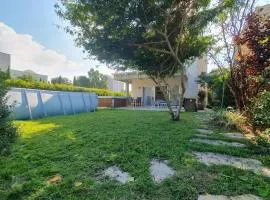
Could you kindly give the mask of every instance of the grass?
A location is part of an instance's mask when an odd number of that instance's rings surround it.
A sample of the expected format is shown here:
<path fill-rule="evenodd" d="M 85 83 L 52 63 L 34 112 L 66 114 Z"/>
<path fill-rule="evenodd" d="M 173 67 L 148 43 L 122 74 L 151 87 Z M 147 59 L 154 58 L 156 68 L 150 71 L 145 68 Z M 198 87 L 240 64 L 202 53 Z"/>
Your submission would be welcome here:
<path fill-rule="evenodd" d="M 260 160 L 266 165 L 270 165 L 270 155 L 255 149 L 251 146 L 245 149 L 218 147 L 207 145 L 192 144 L 188 141 L 195 133 L 194 129 L 200 127 L 193 113 L 183 113 L 183 119 L 178 122 L 171 122 L 167 113 L 159 112 L 112 110 L 102 110 L 94 113 L 87 113 L 71 116 L 50 117 L 31 121 L 19 121 L 15 122 L 20 131 L 20 137 L 13 147 L 12 154 L 6 157 L 0 157 L 0 199 L 102 199 L 196 199 L 199 194 L 204 193 L 228 195 L 234 195 L 250 193 L 270 199 L 270 179 L 253 173 L 226 166 L 216 166 L 208 167 L 197 162 L 191 155 L 192 150 L 217 152 L 238 156 L 255 158 Z M 170 165 L 178 172 L 174 177 L 166 180 L 160 184 L 153 183 L 149 171 L 149 163 L 152 158 L 166 159 L 170 161 Z M 134 177 L 134 181 L 122 186 L 108 179 L 103 182 L 95 181 L 99 171 L 111 165 L 116 165 L 128 172 Z M 63 180 L 58 184 L 54 185 L 47 184 L 47 180 L 56 174 L 61 175 Z"/>

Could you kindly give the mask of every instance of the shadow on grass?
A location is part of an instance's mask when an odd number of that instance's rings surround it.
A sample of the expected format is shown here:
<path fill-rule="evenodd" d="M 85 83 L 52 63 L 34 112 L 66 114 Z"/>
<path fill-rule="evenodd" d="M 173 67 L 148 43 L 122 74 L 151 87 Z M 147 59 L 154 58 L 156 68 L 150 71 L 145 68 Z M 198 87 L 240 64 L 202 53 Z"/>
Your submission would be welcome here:
<path fill-rule="evenodd" d="M 21 136 L 14 146 L 12 154 L 8 157 L 1 158 L 0 169 L 1 167 L 0 177 L 3 181 L 0 185 L 0 195 L 9 199 L 35 199 L 39 198 L 60 199 L 189 199 L 195 199 L 198 193 L 211 192 L 215 193 L 236 194 L 243 193 L 248 191 L 246 184 L 235 190 L 231 187 L 240 181 L 234 177 L 232 182 L 228 180 L 224 181 L 223 175 L 228 176 L 240 174 L 250 179 L 251 173 L 228 168 L 210 168 L 197 163 L 189 154 L 195 147 L 190 146 L 189 139 L 194 133 L 194 129 L 199 126 L 191 113 L 183 113 L 181 122 L 171 122 L 167 113 L 163 112 L 132 111 L 116 110 L 103 110 L 93 113 L 84 113 L 80 115 L 51 117 L 30 121 L 19 121 L 15 124 L 20 127 Z M 149 171 L 149 163 L 152 158 L 164 159 L 169 160 L 172 166 L 177 172 L 176 176 L 163 182 L 159 185 L 153 183 Z M 117 165 L 123 170 L 129 172 L 131 176 L 135 178 L 134 182 L 121 186 L 111 181 L 101 184 L 96 181 L 96 175 L 102 169 L 112 165 Z M 48 185 L 46 180 L 56 174 L 63 176 L 62 182 L 55 185 Z M 254 184 L 261 185 L 270 185 L 265 179 L 253 174 Z"/>

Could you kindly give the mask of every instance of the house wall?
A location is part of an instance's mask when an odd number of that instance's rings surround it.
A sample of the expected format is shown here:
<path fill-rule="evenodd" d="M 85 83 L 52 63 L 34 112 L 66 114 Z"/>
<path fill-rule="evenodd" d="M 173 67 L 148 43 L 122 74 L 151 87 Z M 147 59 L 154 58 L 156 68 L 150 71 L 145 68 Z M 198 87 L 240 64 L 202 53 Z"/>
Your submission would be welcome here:
<path fill-rule="evenodd" d="M 5 71 L 9 68 L 7 67 L 10 67 L 11 63 L 10 55 L 8 54 L 7 54 L 0 52 L 0 69 L 1 71 Z"/>
<path fill-rule="evenodd" d="M 115 92 L 123 92 L 124 90 L 125 83 L 120 81 L 115 80 L 109 76 L 108 77 L 108 81 L 107 85 L 109 90 L 111 90 Z"/>
<path fill-rule="evenodd" d="M 187 75 L 188 79 L 186 83 L 186 87 L 185 98 L 193 99 L 197 99 L 198 92 L 199 88 L 199 86 L 197 83 L 198 76 L 203 72 L 207 72 L 207 60 L 206 56 L 204 56 L 199 59 L 196 59 L 187 69 Z M 136 78 L 138 79 L 132 79 L 131 84 L 132 89 L 131 93 L 132 97 L 143 97 L 143 87 L 151 87 L 152 89 L 152 95 L 154 98 L 155 91 L 154 87 L 157 85 L 150 79 L 144 78 L 145 79 L 140 79 Z M 176 86 L 177 86 L 181 89 L 180 82 L 181 80 L 179 76 L 176 76 L 176 77 L 169 79 L 168 82 L 171 87 Z"/>
<path fill-rule="evenodd" d="M 131 93 L 132 97 L 143 97 L 143 87 L 151 87 L 152 89 L 152 97 L 154 97 L 155 91 L 155 87 L 156 85 L 152 80 L 148 79 L 133 79 L 131 82 L 131 86 L 132 88 Z M 168 80 L 168 84 L 173 87 L 174 86 L 179 86 L 181 81 L 180 77 L 176 77 Z"/>

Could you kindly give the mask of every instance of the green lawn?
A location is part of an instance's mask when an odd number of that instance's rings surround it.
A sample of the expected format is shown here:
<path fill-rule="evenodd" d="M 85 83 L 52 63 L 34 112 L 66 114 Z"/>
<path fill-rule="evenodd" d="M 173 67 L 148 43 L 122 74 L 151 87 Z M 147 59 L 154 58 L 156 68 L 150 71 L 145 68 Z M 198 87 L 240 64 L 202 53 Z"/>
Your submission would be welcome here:
<path fill-rule="evenodd" d="M 230 155 L 255 158 L 261 160 L 266 166 L 270 166 L 270 156 L 265 152 L 251 146 L 245 149 L 217 147 L 206 145 L 193 144 L 188 141 L 195 133 L 194 129 L 200 127 L 193 113 L 184 113 L 181 122 L 171 122 L 167 113 L 163 112 L 108 110 L 102 110 L 94 113 L 87 113 L 71 116 L 52 117 L 30 121 L 16 121 L 20 131 L 20 137 L 13 147 L 12 154 L 6 157 L 0 157 L 0 199 L 99 199 L 103 200 L 110 199 L 196 199 L 198 194 L 204 193 L 228 195 L 235 195 L 249 193 L 270 198 L 270 179 L 253 173 L 226 166 L 216 166 L 208 167 L 197 162 L 191 155 L 191 151 L 209 151 L 223 153 Z M 170 161 L 170 165 L 178 172 L 174 177 L 166 180 L 160 184 L 153 183 L 149 171 L 149 163 L 152 158 L 166 159 Z M 120 185 L 115 182 L 107 180 L 102 182 L 96 180 L 99 171 L 114 164 L 128 172 L 134 177 L 134 181 L 124 185 Z M 46 181 L 56 174 L 62 175 L 63 179 L 59 184 L 49 185 Z"/>

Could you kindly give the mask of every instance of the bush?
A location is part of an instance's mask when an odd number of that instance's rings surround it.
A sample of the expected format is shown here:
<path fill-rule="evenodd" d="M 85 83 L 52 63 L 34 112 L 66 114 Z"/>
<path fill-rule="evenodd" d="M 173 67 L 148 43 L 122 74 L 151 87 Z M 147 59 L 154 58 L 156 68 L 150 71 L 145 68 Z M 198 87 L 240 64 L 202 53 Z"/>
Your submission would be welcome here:
<path fill-rule="evenodd" d="M 254 100 L 251 107 L 252 119 L 253 124 L 256 126 L 261 126 L 261 128 L 266 127 L 264 128 L 270 127 L 270 93 L 269 91 L 265 91 L 265 92 L 260 93 L 260 95 L 256 98 Z"/>
<path fill-rule="evenodd" d="M 198 95 L 198 99 L 201 104 L 203 104 L 206 96 L 206 92 L 203 90 L 199 90 Z"/>
<path fill-rule="evenodd" d="M 211 118 L 210 123 L 215 126 L 222 127 L 230 129 L 238 129 L 242 126 L 245 125 L 247 119 L 246 118 L 243 114 L 233 111 L 229 111 L 220 109 L 221 110 L 217 110 L 211 114 Z"/>
<path fill-rule="evenodd" d="M 5 78 L 6 80 L 7 74 L 5 73 L 0 71 L 0 154 L 4 154 L 9 152 L 11 144 L 15 141 L 16 135 L 17 135 L 16 130 L 13 126 L 11 119 L 9 118 L 9 114 L 10 114 L 8 106 L 6 104 L 7 98 L 5 97 L 7 90 L 5 83 Z"/>
<path fill-rule="evenodd" d="M 93 92 L 97 94 L 99 96 L 124 96 L 124 93 L 122 92 L 115 92 L 105 89 L 91 88 L 79 87 L 67 84 L 54 84 L 36 81 L 33 81 L 31 82 L 18 79 L 9 79 L 5 81 L 7 86 L 11 87 L 26 88 L 37 89 L 46 90 L 63 91 L 82 92 Z"/>

